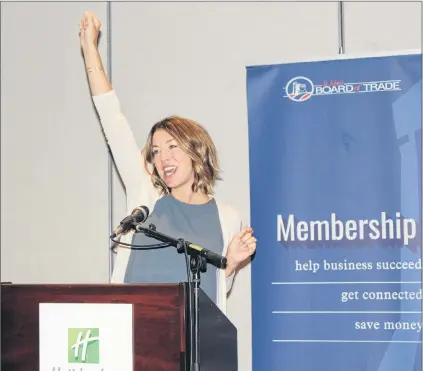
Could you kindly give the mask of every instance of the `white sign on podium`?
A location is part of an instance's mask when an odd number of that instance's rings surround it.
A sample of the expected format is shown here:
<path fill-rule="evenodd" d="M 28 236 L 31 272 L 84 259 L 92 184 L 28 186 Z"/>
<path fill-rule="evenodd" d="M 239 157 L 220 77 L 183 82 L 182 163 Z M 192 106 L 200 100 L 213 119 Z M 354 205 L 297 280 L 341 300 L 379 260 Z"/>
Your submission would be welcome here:
<path fill-rule="evenodd" d="M 74 303 L 40 303 L 39 308 L 39 341 L 40 371 L 133 371 L 133 309 L 131 304 L 96 304 Z"/>

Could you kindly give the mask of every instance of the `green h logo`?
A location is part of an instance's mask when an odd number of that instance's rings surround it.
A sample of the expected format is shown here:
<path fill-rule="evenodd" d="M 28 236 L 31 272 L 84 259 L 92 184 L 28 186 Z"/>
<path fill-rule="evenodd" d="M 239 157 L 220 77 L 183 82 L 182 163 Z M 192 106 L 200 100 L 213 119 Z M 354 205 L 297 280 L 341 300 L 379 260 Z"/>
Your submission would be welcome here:
<path fill-rule="evenodd" d="M 68 328 L 68 363 L 76 363 L 99 364 L 100 361 L 99 356 L 99 328 Z"/>

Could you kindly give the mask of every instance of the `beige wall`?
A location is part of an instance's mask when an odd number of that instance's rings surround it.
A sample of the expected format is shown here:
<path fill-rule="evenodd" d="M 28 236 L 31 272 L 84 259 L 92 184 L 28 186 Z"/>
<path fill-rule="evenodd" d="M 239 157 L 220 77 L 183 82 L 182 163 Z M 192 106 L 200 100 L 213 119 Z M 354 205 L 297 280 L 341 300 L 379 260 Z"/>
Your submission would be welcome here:
<path fill-rule="evenodd" d="M 1 3 L 1 281 L 40 283 L 45 282 L 107 282 L 108 275 L 108 155 L 97 119 L 91 103 L 80 52 L 78 36 L 78 22 L 85 8 L 91 8 L 102 17 L 106 18 L 106 3 L 20 3 Z M 103 36 L 100 47 L 104 54 L 108 42 Z"/>
<path fill-rule="evenodd" d="M 84 9 L 94 10 L 103 21 L 102 54 L 107 64 L 107 3 L 31 3 L 2 3 L 2 110 L 1 114 L 2 140 L 2 267 L 1 279 L 17 282 L 108 282 L 108 154 L 89 96 L 78 44 L 78 22 Z M 249 221 L 248 141 L 245 84 L 245 65 L 314 59 L 336 56 L 338 49 L 338 10 L 336 2 L 236 3 L 137 3 L 114 2 L 111 6 L 111 63 L 112 79 L 140 147 L 151 124 L 165 115 L 178 114 L 194 118 L 205 125 L 215 140 L 219 153 L 225 181 L 218 187 L 217 196 L 231 203 L 239 209 L 245 221 Z M 421 3 L 382 3 L 345 3 L 345 51 L 355 54 L 421 48 Z M 251 315 L 250 266 L 239 274 L 228 304 L 229 315 L 239 330 L 239 370 L 251 371 Z M 126 213 L 124 192 L 115 173 L 113 180 L 113 219 L 115 225 Z"/>

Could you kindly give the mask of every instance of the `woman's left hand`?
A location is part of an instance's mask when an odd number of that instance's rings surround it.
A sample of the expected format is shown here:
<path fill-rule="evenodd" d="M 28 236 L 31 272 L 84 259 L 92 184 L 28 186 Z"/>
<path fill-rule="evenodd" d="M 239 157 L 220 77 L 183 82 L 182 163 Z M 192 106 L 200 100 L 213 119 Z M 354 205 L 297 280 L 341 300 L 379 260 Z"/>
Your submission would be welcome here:
<path fill-rule="evenodd" d="M 237 234 L 233 238 L 230 244 L 226 255 L 227 261 L 227 268 L 231 272 L 236 269 L 238 265 L 247 259 L 255 252 L 256 248 L 256 243 L 257 239 L 253 235 L 253 229 L 250 227 L 245 227 Z"/>

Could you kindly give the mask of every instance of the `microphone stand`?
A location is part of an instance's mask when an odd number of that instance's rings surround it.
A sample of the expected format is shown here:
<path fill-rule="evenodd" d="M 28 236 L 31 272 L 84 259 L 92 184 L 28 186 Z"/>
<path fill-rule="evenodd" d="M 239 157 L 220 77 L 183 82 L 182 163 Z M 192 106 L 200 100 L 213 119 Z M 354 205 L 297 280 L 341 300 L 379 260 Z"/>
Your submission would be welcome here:
<path fill-rule="evenodd" d="M 201 273 L 207 272 L 207 263 L 215 263 L 217 254 L 203 248 L 196 248 L 192 247 L 183 239 L 176 239 L 162 233 L 157 232 L 154 224 L 150 224 L 148 228 L 144 227 L 140 224 L 136 224 L 135 228 L 137 232 L 144 233 L 147 237 L 151 237 L 175 247 L 178 253 L 184 253 L 186 250 L 190 258 L 190 269 L 193 275 L 193 290 L 189 287 L 190 329 L 190 336 L 189 336 L 191 348 L 190 371 L 200 371 L 200 353 L 199 320 L 199 292 L 201 280 Z M 226 265 L 226 258 L 218 256 L 220 262 L 218 268 L 224 268 Z"/>

